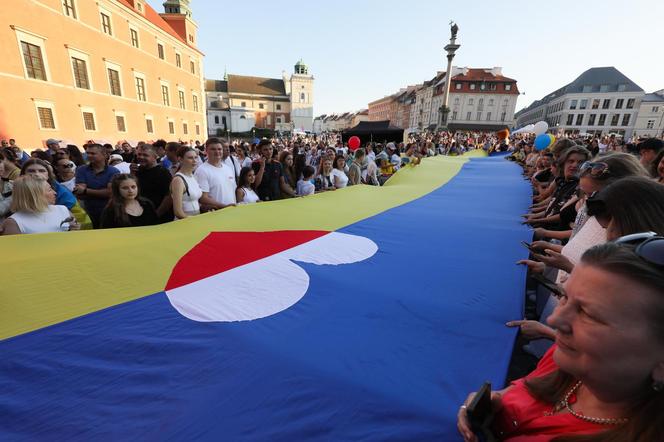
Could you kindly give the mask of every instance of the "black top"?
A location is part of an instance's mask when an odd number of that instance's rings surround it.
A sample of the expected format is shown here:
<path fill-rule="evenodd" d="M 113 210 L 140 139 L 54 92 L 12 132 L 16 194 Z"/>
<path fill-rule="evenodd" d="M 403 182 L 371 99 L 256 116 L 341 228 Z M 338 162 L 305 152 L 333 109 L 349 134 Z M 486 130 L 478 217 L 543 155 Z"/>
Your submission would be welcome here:
<path fill-rule="evenodd" d="M 554 192 L 552 201 L 544 215 L 549 216 L 559 214 L 561 209 L 569 199 L 573 197 L 577 189 L 579 181 L 576 177 L 566 180 L 560 177 L 556 179 L 557 186 L 555 192 Z"/>
<path fill-rule="evenodd" d="M 112 208 L 106 207 L 103 212 L 101 218 L 101 228 L 133 227 L 154 225 L 159 223 L 155 209 L 151 202 L 148 200 L 142 198 L 138 200 L 143 209 L 143 213 L 139 216 L 133 216 L 128 214 L 128 218 L 129 224 L 127 225 L 121 223 L 121 221 L 114 218 L 114 214 Z"/>
<path fill-rule="evenodd" d="M 281 197 L 280 184 L 280 180 L 283 175 L 282 165 L 278 162 L 273 160 L 266 164 L 261 183 L 256 190 L 260 199 L 264 201 L 276 200 Z M 256 167 L 260 168 L 259 163 L 253 163 L 252 166 L 256 172 Z"/>
<path fill-rule="evenodd" d="M 164 198 L 170 194 L 170 184 L 172 177 L 169 171 L 160 165 L 151 168 L 147 168 L 143 166 L 139 168 L 136 174 L 138 182 L 140 196 L 144 197 L 151 201 L 155 208 L 159 208 Z M 164 214 L 159 221 L 162 223 L 172 221 L 174 217 L 172 209 Z"/>

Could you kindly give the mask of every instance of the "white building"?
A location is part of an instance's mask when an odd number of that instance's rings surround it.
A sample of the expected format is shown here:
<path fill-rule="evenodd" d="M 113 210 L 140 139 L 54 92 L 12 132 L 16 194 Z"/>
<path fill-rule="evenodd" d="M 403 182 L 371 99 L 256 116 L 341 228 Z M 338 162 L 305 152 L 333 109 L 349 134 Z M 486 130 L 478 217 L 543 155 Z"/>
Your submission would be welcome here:
<path fill-rule="evenodd" d="M 517 113 L 517 128 L 544 120 L 556 131 L 567 134 L 588 134 L 597 135 L 615 133 L 629 139 L 632 135 L 641 101 L 645 94 L 641 88 L 614 67 L 590 68 L 573 81 L 530 105 Z"/>
<path fill-rule="evenodd" d="M 633 131 L 633 136 L 645 138 L 654 137 L 659 137 L 664 136 L 664 89 L 653 93 L 646 94 L 642 97 Z"/>

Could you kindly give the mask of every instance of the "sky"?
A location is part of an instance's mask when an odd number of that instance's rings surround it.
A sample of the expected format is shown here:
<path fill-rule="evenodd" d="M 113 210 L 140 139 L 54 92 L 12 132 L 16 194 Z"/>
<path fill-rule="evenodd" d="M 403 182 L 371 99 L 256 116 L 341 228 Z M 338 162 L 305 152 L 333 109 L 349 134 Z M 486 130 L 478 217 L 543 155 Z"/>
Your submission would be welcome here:
<path fill-rule="evenodd" d="M 439 71 L 447 69 L 443 48 L 449 41 L 449 23 L 452 19 L 458 24 L 461 47 L 456 54 L 453 65 L 478 68 L 501 66 L 505 76 L 515 79 L 522 94 L 517 102 L 517 110 L 570 82 L 590 67 L 614 66 L 647 92 L 664 89 L 664 59 L 662 55 L 664 0 L 558 0 L 553 2 L 510 0 L 501 1 L 395 0 L 354 0 L 279 2 L 271 0 L 236 1 L 222 0 L 191 0 L 192 15 L 199 27 L 199 48 L 205 53 L 204 72 L 206 78 L 222 79 L 225 69 L 231 74 L 281 78 L 282 70 L 291 73 L 296 62 L 301 58 L 314 76 L 314 115 L 355 111 L 366 107 L 369 102 L 395 92 L 401 87 L 429 80 Z M 158 11 L 163 12 L 162 1 L 147 0 Z"/>

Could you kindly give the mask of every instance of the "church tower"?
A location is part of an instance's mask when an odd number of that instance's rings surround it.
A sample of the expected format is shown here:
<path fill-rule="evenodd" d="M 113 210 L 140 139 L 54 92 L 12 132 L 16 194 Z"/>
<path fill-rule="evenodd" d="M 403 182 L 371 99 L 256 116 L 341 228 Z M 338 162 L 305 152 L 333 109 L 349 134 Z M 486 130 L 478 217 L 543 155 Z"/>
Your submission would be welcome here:
<path fill-rule="evenodd" d="M 293 130 L 313 132 L 313 89 L 314 77 L 309 72 L 309 67 L 300 60 L 294 67 L 294 72 L 290 78 L 288 92 L 290 96 L 291 104 L 291 120 L 293 124 Z"/>
<path fill-rule="evenodd" d="M 193 21 L 190 6 L 190 0 L 166 0 L 163 4 L 165 13 L 159 14 L 189 45 L 195 48 L 197 45 L 197 24 Z"/>

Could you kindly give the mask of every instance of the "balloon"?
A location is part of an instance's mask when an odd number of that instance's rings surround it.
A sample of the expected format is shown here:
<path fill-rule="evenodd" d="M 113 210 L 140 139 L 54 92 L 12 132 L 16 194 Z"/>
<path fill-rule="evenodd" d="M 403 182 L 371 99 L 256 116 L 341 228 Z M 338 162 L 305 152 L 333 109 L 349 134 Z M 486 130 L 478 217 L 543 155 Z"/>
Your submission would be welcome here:
<path fill-rule="evenodd" d="M 556 138 L 549 134 L 543 134 L 539 135 L 535 138 L 534 145 L 537 151 L 541 151 L 552 145 L 555 139 Z"/>
<path fill-rule="evenodd" d="M 545 134 L 548 129 L 548 125 L 549 124 L 544 121 L 540 121 L 535 124 L 533 128 L 533 132 L 538 136 L 542 134 Z"/>
<path fill-rule="evenodd" d="M 552 134 L 547 134 L 551 140 L 549 146 L 551 146 L 555 143 L 556 139 Z"/>
<path fill-rule="evenodd" d="M 355 151 L 356 150 L 360 147 L 361 143 L 361 142 L 360 138 L 356 136 L 353 136 L 349 138 L 348 142 L 348 146 L 351 151 Z"/>
<path fill-rule="evenodd" d="M 496 134 L 498 138 L 498 140 L 503 140 L 507 138 L 508 138 L 510 133 L 508 129 L 505 129 L 498 131 Z"/>

